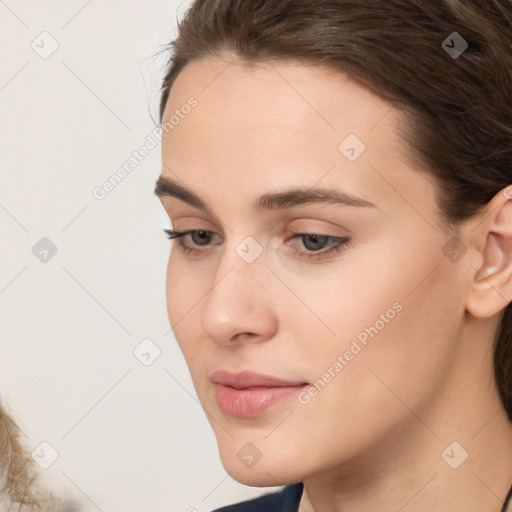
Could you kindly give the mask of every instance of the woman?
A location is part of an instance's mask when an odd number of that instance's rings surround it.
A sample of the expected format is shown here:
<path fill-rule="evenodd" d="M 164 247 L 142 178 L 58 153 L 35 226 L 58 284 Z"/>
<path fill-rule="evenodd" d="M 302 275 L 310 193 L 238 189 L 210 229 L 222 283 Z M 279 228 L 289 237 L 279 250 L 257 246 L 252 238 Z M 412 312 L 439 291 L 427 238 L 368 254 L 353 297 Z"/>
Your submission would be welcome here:
<path fill-rule="evenodd" d="M 173 331 L 190 369 L 195 389 L 215 434 L 224 468 L 237 481 L 253 487 L 284 486 L 284 490 L 218 510 L 227 511 L 449 511 L 507 511 L 512 481 L 512 185 L 512 7 L 508 0 L 367 0 L 195 0 L 181 21 L 163 84 L 160 115 L 164 127 L 162 172 L 155 190 L 171 220 L 173 245 L 167 271 L 167 304 Z"/>

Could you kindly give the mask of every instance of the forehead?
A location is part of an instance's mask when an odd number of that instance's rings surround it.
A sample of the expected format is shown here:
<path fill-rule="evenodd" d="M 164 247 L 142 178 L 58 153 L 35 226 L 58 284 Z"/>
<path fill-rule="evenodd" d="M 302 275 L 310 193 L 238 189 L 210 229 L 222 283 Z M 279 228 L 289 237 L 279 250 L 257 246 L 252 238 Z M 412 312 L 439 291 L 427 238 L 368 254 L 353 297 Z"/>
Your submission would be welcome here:
<path fill-rule="evenodd" d="M 343 133 L 347 128 L 355 132 L 365 133 L 390 112 L 390 105 L 370 91 L 341 73 L 319 67 L 306 66 L 291 62 L 270 62 L 251 64 L 217 57 L 204 59 L 188 64 L 178 76 L 172 88 L 164 116 L 164 121 L 192 95 L 200 99 L 203 125 L 219 129 L 225 128 L 274 130 L 289 134 L 302 135 Z"/>
<path fill-rule="evenodd" d="M 178 76 L 171 90 L 163 118 L 163 122 L 182 108 L 192 96 L 197 100 L 197 106 L 163 137 L 163 175 L 171 176 L 170 169 L 207 200 L 220 190 L 236 197 L 259 194 L 293 185 L 313 187 L 317 184 L 342 187 L 349 192 L 380 204 L 388 200 L 396 203 L 396 192 L 409 202 L 420 204 L 433 199 L 425 189 L 426 176 L 409 167 L 404 156 L 405 150 L 396 128 L 403 120 L 402 114 L 376 95 L 343 74 L 325 69 L 286 62 L 277 62 L 249 65 L 223 58 L 209 58 L 187 65 Z"/>

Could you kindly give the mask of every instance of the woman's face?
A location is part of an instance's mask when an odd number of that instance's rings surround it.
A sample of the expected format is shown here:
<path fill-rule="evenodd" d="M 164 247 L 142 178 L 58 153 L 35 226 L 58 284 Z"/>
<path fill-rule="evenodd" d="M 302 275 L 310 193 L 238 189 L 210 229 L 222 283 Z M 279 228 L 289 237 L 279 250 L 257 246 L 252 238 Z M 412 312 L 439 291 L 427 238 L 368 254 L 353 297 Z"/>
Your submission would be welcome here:
<path fill-rule="evenodd" d="M 460 336 L 464 315 L 462 275 L 469 269 L 463 259 L 455 266 L 447 239 L 438 226 L 433 184 L 426 175 L 405 162 L 397 132 L 400 114 L 384 101 L 342 75 L 288 63 L 276 63 L 254 67 L 212 58 L 187 65 L 173 85 L 164 115 L 164 123 L 173 115 L 172 128 L 163 137 L 163 176 L 196 195 L 204 207 L 170 187 L 160 189 L 159 195 L 176 231 L 211 231 L 183 237 L 181 241 L 195 252 L 187 254 L 175 239 L 167 269 L 168 312 L 173 331 L 190 369 L 195 389 L 214 431 L 224 467 L 237 481 L 254 486 L 272 486 L 301 481 L 306 477 L 372 457 L 378 447 L 431 436 L 429 420 L 462 351 Z M 216 386 L 210 378 L 219 369 L 236 374 L 248 370 L 305 386 L 289 387 L 276 402 L 265 401 L 280 390 L 237 391 Z M 346 204 L 320 200 L 326 190 L 356 198 Z M 259 202 L 264 195 L 285 194 L 280 200 Z M 303 195 L 286 192 L 301 188 Z"/>

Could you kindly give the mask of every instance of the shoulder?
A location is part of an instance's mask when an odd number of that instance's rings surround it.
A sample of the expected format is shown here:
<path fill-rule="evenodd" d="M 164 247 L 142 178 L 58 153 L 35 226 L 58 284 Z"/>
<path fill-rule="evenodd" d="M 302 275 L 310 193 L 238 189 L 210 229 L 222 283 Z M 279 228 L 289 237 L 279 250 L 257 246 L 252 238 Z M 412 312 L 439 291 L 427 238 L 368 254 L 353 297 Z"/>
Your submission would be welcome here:
<path fill-rule="evenodd" d="M 285 486 L 281 491 L 266 494 L 257 498 L 217 509 L 211 512 L 260 512 L 263 510 L 266 512 L 297 512 L 303 489 L 303 483 L 296 483 Z"/>

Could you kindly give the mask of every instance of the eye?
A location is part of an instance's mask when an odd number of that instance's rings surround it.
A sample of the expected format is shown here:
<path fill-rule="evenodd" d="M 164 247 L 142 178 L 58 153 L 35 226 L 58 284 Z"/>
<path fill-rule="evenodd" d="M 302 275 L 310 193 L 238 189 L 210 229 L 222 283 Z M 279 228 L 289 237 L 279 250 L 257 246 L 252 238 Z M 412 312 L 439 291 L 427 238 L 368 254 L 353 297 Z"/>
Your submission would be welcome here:
<path fill-rule="evenodd" d="M 313 252 L 308 252 L 301 250 L 296 251 L 301 257 L 303 256 L 312 259 L 316 259 L 326 257 L 334 253 L 340 252 L 346 248 L 350 244 L 351 240 L 349 237 L 344 237 L 307 233 L 296 233 L 292 239 L 302 239 L 303 246 L 310 251 L 315 251 Z M 327 245 L 329 248 L 320 252 L 318 251 Z"/>
<path fill-rule="evenodd" d="M 292 239 L 302 239 L 304 246 L 308 251 L 298 250 L 293 251 L 300 256 L 311 259 L 323 258 L 336 252 L 341 252 L 350 244 L 351 240 L 349 237 L 343 237 L 310 233 L 295 233 Z M 184 238 L 189 235 L 196 246 L 208 246 L 214 232 L 205 230 L 196 230 L 180 231 L 165 229 L 164 230 L 170 240 L 178 239 L 179 246 L 187 255 L 197 255 L 208 252 L 204 249 L 199 249 L 196 247 L 191 247 L 185 244 Z M 328 250 L 318 251 L 327 245 Z"/>
<path fill-rule="evenodd" d="M 216 234 L 214 232 L 205 230 L 190 230 L 181 232 L 174 230 L 165 229 L 163 230 L 167 235 L 170 240 L 178 239 L 179 246 L 186 254 L 195 255 L 205 251 L 197 248 L 187 246 L 184 242 L 184 237 L 190 235 L 195 244 L 194 238 L 195 238 L 197 234 L 198 245 L 200 246 L 207 245 L 212 235 Z"/>

